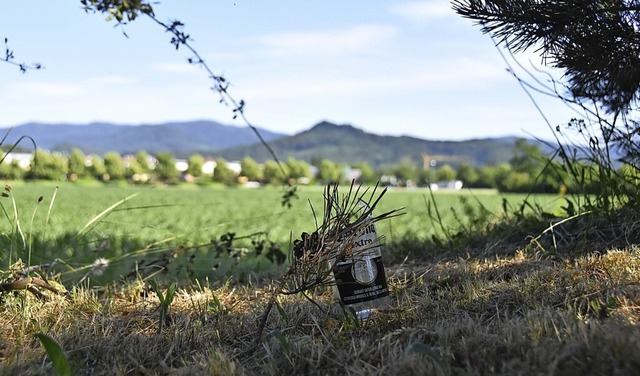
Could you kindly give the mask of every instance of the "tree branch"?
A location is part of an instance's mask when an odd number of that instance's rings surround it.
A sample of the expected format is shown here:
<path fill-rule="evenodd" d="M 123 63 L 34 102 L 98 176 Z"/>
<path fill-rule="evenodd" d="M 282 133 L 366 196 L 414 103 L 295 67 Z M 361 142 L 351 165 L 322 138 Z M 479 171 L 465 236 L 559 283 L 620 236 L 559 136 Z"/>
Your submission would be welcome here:
<path fill-rule="evenodd" d="M 15 57 L 13 51 L 9 48 L 8 43 L 8 38 L 4 38 L 5 50 L 5 56 L 1 61 L 14 66 L 18 67 L 21 73 L 25 73 L 29 70 L 37 70 L 42 69 L 41 64 L 37 63 L 30 64 L 22 63 L 18 63 L 13 61 Z"/>
<path fill-rule="evenodd" d="M 22 290 L 27 290 L 34 294 L 37 298 L 44 300 L 49 298 L 35 287 L 39 287 L 47 290 L 59 295 L 64 294 L 60 291 L 52 286 L 42 279 L 37 277 L 28 277 L 26 278 L 21 278 L 14 281 L 0 284 L 0 293 L 5 292 L 15 291 Z"/>

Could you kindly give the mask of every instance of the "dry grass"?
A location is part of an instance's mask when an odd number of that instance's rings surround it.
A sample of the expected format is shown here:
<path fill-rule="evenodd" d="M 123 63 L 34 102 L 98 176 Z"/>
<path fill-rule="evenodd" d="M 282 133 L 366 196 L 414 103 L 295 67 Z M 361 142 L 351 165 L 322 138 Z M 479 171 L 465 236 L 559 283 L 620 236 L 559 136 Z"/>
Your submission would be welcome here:
<path fill-rule="evenodd" d="M 557 261 L 527 253 L 484 259 L 465 258 L 391 267 L 388 274 L 394 305 L 389 311 L 379 312 L 368 323 L 358 323 L 350 318 L 324 312 L 300 296 L 282 296 L 279 301 L 284 313 L 271 312 L 262 342 L 254 346 L 260 318 L 275 286 L 270 283 L 182 289 L 176 295 L 162 333 L 158 335 L 159 301 L 142 281 L 103 292 L 81 290 L 43 302 L 24 291 L 4 295 L 0 310 L 0 374 L 54 374 L 53 367 L 33 333 L 45 332 L 58 341 L 78 374 L 104 375 L 149 374 L 279 375 L 287 374 L 410 375 L 415 374 L 496 375 L 623 375 L 640 374 L 640 250 L 632 247 L 599 255 L 578 256 Z M 319 306 L 329 311 L 332 307 L 330 293 L 317 295 Z"/>

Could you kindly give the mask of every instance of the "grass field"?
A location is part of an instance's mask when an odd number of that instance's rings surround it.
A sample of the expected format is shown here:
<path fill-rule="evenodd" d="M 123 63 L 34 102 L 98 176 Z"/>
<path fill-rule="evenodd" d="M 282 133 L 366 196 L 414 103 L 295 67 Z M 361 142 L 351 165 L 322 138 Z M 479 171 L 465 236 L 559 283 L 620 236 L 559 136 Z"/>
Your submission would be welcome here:
<path fill-rule="evenodd" d="M 31 264 L 52 263 L 56 258 L 67 263 L 58 267 L 69 278 L 78 278 L 96 258 L 102 257 L 110 261 L 110 267 L 95 282 L 106 283 L 141 266 L 139 260 L 159 262 L 170 253 L 175 275 L 216 278 L 234 273 L 231 268 L 241 273 L 270 269 L 270 263 L 262 256 L 257 259 L 243 250 L 256 248 L 252 241 L 262 241 L 267 246 L 273 243 L 285 254 L 288 250 L 291 237 L 298 238 L 303 231 L 312 232 L 316 226 L 312 206 L 318 216 L 322 215 L 323 187 L 301 187 L 291 209 L 281 206 L 282 190 L 277 188 L 250 189 L 187 185 L 176 187 L 147 187 L 64 184 L 18 182 L 12 185 L 11 195 L 15 199 L 19 222 L 25 241 L 16 232 L 16 221 L 11 197 L 1 198 L 7 217 L 0 221 L 0 230 L 4 234 L 0 242 L 5 250 L 0 261 L 6 265 L 18 257 L 27 262 L 31 248 Z M 435 192 L 432 198 L 427 190 L 390 190 L 376 209 L 380 212 L 405 207 L 405 215 L 380 223 L 377 232 L 384 234 L 388 243 L 406 238 L 425 239 L 442 232 L 442 227 L 431 220 L 427 207 L 438 208 L 443 226 L 451 227 L 459 220 L 465 222 L 471 208 L 480 213 L 480 206 L 497 215 L 502 211 L 503 199 L 515 207 L 523 201 L 524 195 L 500 195 L 492 191 Z M 221 248 L 210 247 L 211 241 L 230 232 L 235 233 L 233 248 L 248 261 L 239 265 L 226 251 L 218 254 Z M 551 213 L 559 208 L 560 202 L 556 195 L 530 197 Z M 117 207 L 105 214 L 105 210 L 118 203 Z"/>
<path fill-rule="evenodd" d="M 363 323 L 338 308 L 328 287 L 309 292 L 315 304 L 299 294 L 277 297 L 277 306 L 267 318 L 262 337 L 258 335 L 265 309 L 278 285 L 270 274 L 220 283 L 212 266 L 216 248 L 209 240 L 232 230 L 243 236 L 264 230 L 273 241 L 288 243 L 289 234 L 314 229 L 313 217 L 306 199 L 319 208 L 322 191 L 316 188 L 303 188 L 292 209 L 281 208 L 278 189 L 247 190 L 206 187 L 141 188 L 61 185 L 56 194 L 48 225 L 44 225 L 55 186 L 39 184 L 15 184 L 13 190 L 26 243 L 33 243 L 33 262 L 48 261 L 55 255 L 70 263 L 58 265 L 77 271 L 49 280 L 65 282 L 70 291 L 63 295 L 44 290 L 47 300 L 25 289 L 0 294 L 0 375 L 34 374 L 51 375 L 272 375 L 293 374 L 326 375 L 640 375 L 640 287 L 640 237 L 636 236 L 639 219 L 633 212 L 619 218 L 574 218 L 553 241 L 562 241 L 556 253 L 543 251 L 550 239 L 532 248 L 510 243 L 536 233 L 536 227 L 522 220 L 473 224 L 479 203 L 500 215 L 502 197 L 493 193 L 437 193 L 433 198 L 443 217 L 444 230 L 468 220 L 471 236 L 443 247 L 456 252 L 423 258 L 418 252 L 430 253 L 419 239 L 428 237 L 439 229 L 429 220 L 427 191 L 389 191 L 379 210 L 406 207 L 407 214 L 380 225 L 378 230 L 389 237 L 387 249 L 398 243 L 412 249 L 408 260 L 386 264 L 392 304 Z M 145 260 L 165 254 L 193 260 L 181 268 L 198 267 L 211 278 L 199 284 L 183 277 L 175 290 L 167 284 L 156 287 L 138 274 L 135 278 L 110 284 L 136 260 L 139 267 L 147 265 Z M 91 288 L 80 280 L 92 270 L 81 267 L 100 256 L 111 260 L 112 275 L 104 277 L 102 288 Z M 3 227 L 3 263 L 20 244 L 14 226 Z M 114 203 L 140 192 L 85 232 L 83 226 Z M 535 196 L 528 201 L 536 200 L 552 214 L 563 202 L 552 196 Z M 512 206 L 523 202 L 523 195 L 505 196 Z M 11 196 L 2 201 L 12 224 Z M 208 247 L 184 249 L 179 245 L 206 242 Z M 13 277 L 0 268 L 0 278 L 12 282 Z M 621 248 L 610 247 L 613 238 L 622 239 Z M 43 198 L 31 223 L 35 203 L 41 194 Z M 171 274 L 166 282 L 189 275 Z M 497 252 L 497 243 L 508 251 Z M 548 220 L 538 214 L 544 227 Z"/>

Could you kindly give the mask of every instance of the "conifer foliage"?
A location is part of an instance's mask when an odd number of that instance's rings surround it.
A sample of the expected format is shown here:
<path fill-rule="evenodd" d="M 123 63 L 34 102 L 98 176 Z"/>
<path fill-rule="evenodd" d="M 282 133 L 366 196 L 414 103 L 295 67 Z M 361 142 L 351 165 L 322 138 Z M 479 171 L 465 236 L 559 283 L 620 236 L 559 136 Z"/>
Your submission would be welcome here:
<path fill-rule="evenodd" d="M 555 0 L 551 1 L 511 0 L 453 0 L 453 9 L 459 14 L 480 24 L 483 32 L 491 34 L 498 42 L 513 52 L 533 48 L 540 52 L 545 62 L 559 68 L 565 69 L 570 93 L 576 98 L 594 101 L 600 104 L 611 113 L 626 112 L 638 99 L 638 91 L 640 87 L 640 0 L 579 0 L 573 1 Z"/>

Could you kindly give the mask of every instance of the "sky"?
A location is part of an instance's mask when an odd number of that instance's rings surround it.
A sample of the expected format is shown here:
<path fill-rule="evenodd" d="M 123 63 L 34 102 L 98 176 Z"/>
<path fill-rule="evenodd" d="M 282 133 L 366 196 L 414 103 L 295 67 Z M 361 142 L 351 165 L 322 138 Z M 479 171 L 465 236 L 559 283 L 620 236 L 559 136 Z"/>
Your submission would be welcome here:
<path fill-rule="evenodd" d="M 493 41 L 472 22 L 455 14 L 447 0 L 408 1 L 400 0 L 267 0 L 164 0 L 153 6 L 161 21 L 182 20 L 191 43 L 215 74 L 224 76 L 230 84 L 229 93 L 237 100 L 245 100 L 245 115 L 253 125 L 284 134 L 295 134 L 323 121 L 346 124 L 380 135 L 409 136 L 430 140 L 464 140 L 487 137 L 520 136 L 552 140 L 554 126 L 567 123 L 575 114 L 559 101 L 539 95 L 534 98 L 548 120 L 548 124 L 508 69 Z M 170 45 L 170 35 L 145 16 L 120 28 L 100 14 L 85 14 L 79 0 L 52 1 L 48 0 L 0 1 L 0 38 L 6 38 L 17 63 L 41 63 L 44 69 L 21 74 L 15 66 L 0 62 L 0 128 L 32 122 L 87 124 L 96 121 L 138 125 L 174 121 L 213 120 L 227 125 L 245 126 L 228 107 L 220 104 L 205 71 L 186 62 L 191 55 Z M 526 67 L 539 66 L 540 58 L 532 51 L 516 57 Z M 550 71 L 557 78 L 562 72 Z"/>

